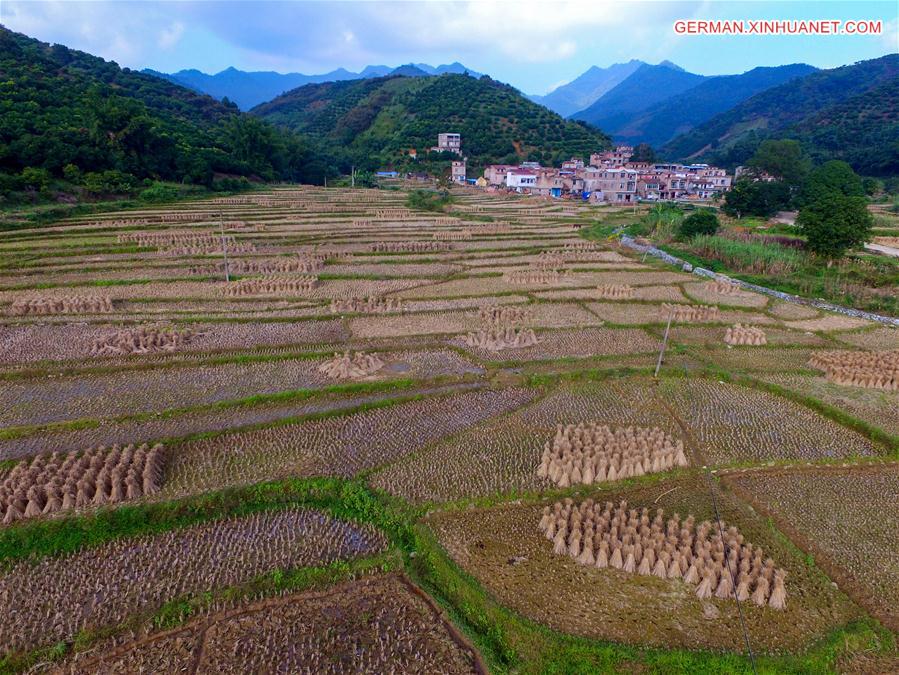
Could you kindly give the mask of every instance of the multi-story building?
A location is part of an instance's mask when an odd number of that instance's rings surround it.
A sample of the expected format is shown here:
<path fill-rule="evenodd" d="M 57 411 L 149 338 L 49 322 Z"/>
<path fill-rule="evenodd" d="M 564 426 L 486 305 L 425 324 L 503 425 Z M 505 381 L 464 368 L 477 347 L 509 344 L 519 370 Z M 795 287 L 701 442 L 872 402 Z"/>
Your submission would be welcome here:
<path fill-rule="evenodd" d="M 440 133 L 438 136 L 438 142 L 437 146 L 431 148 L 431 151 L 438 152 L 452 152 L 461 155 L 461 135 L 457 133 Z"/>
<path fill-rule="evenodd" d="M 590 157 L 590 165 L 596 167 L 606 167 L 615 168 L 624 166 L 630 159 L 633 154 L 633 146 L 621 145 L 612 150 L 599 153 L 593 153 Z"/>
<path fill-rule="evenodd" d="M 452 161 L 451 172 L 451 180 L 456 183 L 466 183 L 466 162 L 463 160 Z"/>
<path fill-rule="evenodd" d="M 615 203 L 629 203 L 637 200 L 637 186 L 639 175 L 637 171 L 620 167 L 609 167 L 584 173 L 584 192 L 591 192 L 591 198 L 597 201 L 603 201 Z"/>
<path fill-rule="evenodd" d="M 629 162 L 632 150 L 629 146 L 619 146 L 615 151 L 591 154 L 591 165 L 585 166 L 576 159 L 564 162 L 559 169 L 542 167 L 537 163 L 523 163 L 519 166 L 491 165 L 485 169 L 483 183 L 488 186 L 501 187 L 520 192 L 556 197 L 566 195 L 582 195 L 596 201 L 615 203 L 630 203 L 640 200 L 679 200 L 683 199 L 706 200 L 711 199 L 730 189 L 733 179 L 722 169 L 704 164 L 692 164 Z"/>
<path fill-rule="evenodd" d="M 584 168 L 584 162 L 580 159 L 576 158 L 572 158 L 572 159 L 564 161 L 561 166 L 561 171 L 576 171 Z"/>
<path fill-rule="evenodd" d="M 501 186 L 505 185 L 507 172 L 512 169 L 517 167 L 514 165 L 509 165 L 500 164 L 496 165 L 488 165 L 485 169 L 484 176 L 489 186 Z"/>

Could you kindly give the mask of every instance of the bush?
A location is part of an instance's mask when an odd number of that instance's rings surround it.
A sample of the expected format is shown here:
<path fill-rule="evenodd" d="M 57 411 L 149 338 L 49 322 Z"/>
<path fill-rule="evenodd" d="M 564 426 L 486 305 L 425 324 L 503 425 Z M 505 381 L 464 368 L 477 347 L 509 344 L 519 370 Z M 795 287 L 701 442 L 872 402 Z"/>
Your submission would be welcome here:
<path fill-rule="evenodd" d="M 100 172 L 92 172 L 85 174 L 84 181 L 84 186 L 87 191 L 95 195 L 106 194 L 120 194 L 132 192 L 136 186 L 136 181 L 135 177 L 117 170 L 109 170 Z"/>
<path fill-rule="evenodd" d="M 47 189 L 52 178 L 50 172 L 43 168 L 25 167 L 21 173 L 21 183 L 28 189 L 42 191 Z"/>
<path fill-rule="evenodd" d="M 712 211 L 706 210 L 700 210 L 686 217 L 682 222 L 678 231 L 680 239 L 690 239 L 698 235 L 714 235 L 717 231 L 719 227 L 719 222 L 717 217 Z"/>
<path fill-rule="evenodd" d="M 420 210 L 436 212 L 440 212 L 444 211 L 444 207 L 452 202 L 452 198 L 447 194 L 433 192 L 422 190 L 417 190 L 410 193 L 406 202 L 407 207 L 414 210 Z"/>
<path fill-rule="evenodd" d="M 158 203 L 172 201 L 178 196 L 178 191 L 175 187 L 157 182 L 146 189 L 140 192 L 139 197 L 141 201 L 152 203 Z"/>

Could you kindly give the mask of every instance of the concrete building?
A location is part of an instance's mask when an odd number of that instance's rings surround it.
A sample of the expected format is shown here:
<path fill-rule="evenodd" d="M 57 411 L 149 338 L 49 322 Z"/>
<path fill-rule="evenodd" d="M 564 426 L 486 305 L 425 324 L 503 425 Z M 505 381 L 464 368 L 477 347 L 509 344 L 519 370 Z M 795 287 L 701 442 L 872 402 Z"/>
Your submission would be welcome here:
<path fill-rule="evenodd" d="M 507 171 L 505 185 L 510 189 L 520 192 L 530 192 L 532 188 L 536 187 L 537 179 L 537 171 L 533 169 L 521 168 L 512 168 Z"/>
<path fill-rule="evenodd" d="M 464 160 L 452 161 L 451 174 L 451 180 L 456 183 L 466 183 L 466 163 Z"/>
<path fill-rule="evenodd" d="M 459 155 L 462 155 L 461 146 L 461 135 L 457 133 L 440 133 L 438 136 L 438 142 L 437 146 L 431 148 L 432 151 L 437 152 L 452 152 Z"/>

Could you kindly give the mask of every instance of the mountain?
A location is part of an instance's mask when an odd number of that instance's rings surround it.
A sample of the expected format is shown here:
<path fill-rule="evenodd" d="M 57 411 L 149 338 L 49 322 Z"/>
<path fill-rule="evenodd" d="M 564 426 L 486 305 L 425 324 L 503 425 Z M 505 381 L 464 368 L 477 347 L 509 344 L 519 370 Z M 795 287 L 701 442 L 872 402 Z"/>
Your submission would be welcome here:
<path fill-rule="evenodd" d="M 533 95 L 528 97 L 533 101 L 541 104 L 565 117 L 582 110 L 588 107 L 607 92 L 634 73 L 644 62 L 637 60 L 632 60 L 626 63 L 614 64 L 606 68 L 593 66 L 571 82 L 560 86 L 543 96 Z"/>
<path fill-rule="evenodd" d="M 305 152 L 295 135 L 285 133 L 212 98 L 167 81 L 122 68 L 113 62 L 59 45 L 50 45 L 0 27 L 0 81 L 7 83 L 0 105 L 0 173 L 18 173 L 28 166 L 47 170 L 59 178 L 66 167 L 69 174 L 111 172 L 124 182 L 146 178 L 193 182 L 210 182 L 214 173 L 273 178 L 297 178 L 290 164 L 303 161 Z"/>
<path fill-rule="evenodd" d="M 168 75 L 148 68 L 141 72 L 174 82 L 221 100 L 225 97 L 237 104 L 241 110 L 247 110 L 261 103 L 269 101 L 283 93 L 307 84 L 382 77 L 392 73 L 411 76 L 440 75 L 446 73 L 463 73 L 468 70 L 464 65 L 456 62 L 435 67 L 425 64 L 408 64 L 395 69 L 382 65 L 367 66 L 358 73 L 341 68 L 325 73 L 314 75 L 298 73 L 280 73 L 269 71 L 243 71 L 230 67 L 214 75 L 207 74 L 194 69 L 183 70 Z M 469 70 L 472 75 L 480 75 Z"/>
<path fill-rule="evenodd" d="M 420 153 L 436 144 L 438 132 L 457 132 L 462 134 L 462 151 L 475 163 L 528 159 L 550 162 L 576 155 L 584 156 L 609 146 L 609 139 L 600 131 L 565 119 L 545 108 L 528 100 L 515 89 L 486 77 L 447 74 L 436 77 L 405 77 L 393 75 L 383 78 L 306 85 L 254 108 L 251 112 L 269 121 L 301 133 L 328 140 L 333 146 L 351 154 L 358 165 L 374 168 L 401 160 L 404 149 L 416 148 Z"/>
<path fill-rule="evenodd" d="M 408 77 L 430 77 L 433 75 L 413 64 L 405 64 L 407 65 L 399 66 L 390 72 L 391 75 L 398 75 Z"/>
<path fill-rule="evenodd" d="M 687 72 L 667 62 L 657 65 L 642 64 L 632 74 L 610 90 L 585 109 L 570 116 L 572 119 L 585 121 L 604 130 L 614 138 L 618 130 L 623 128 L 636 114 L 646 110 L 653 105 L 694 87 L 703 82 L 706 77 Z"/>
<path fill-rule="evenodd" d="M 881 176 L 899 176 L 899 79 L 895 77 L 865 92 L 806 117 L 786 130 L 787 135 L 798 138 L 811 158 L 817 162 L 835 159 L 846 161 L 857 171 L 864 175 Z"/>
<path fill-rule="evenodd" d="M 899 55 L 891 54 L 883 57 L 833 69 L 819 71 L 764 91 L 715 116 L 692 130 L 673 139 L 660 150 L 665 157 L 685 159 L 710 158 L 730 166 L 744 162 L 763 138 L 797 137 L 803 139 L 810 154 L 824 158 L 837 151 L 833 138 L 839 138 L 846 156 L 859 156 L 866 152 L 863 138 L 844 134 L 862 119 L 866 131 L 877 138 L 883 125 L 895 124 L 896 108 L 890 108 L 891 98 L 877 102 L 874 90 L 887 86 L 899 77 Z M 828 127 L 834 135 L 830 140 L 825 139 Z M 864 111 L 853 109 L 854 105 L 865 105 Z"/>
<path fill-rule="evenodd" d="M 656 147 L 660 146 L 678 135 L 686 132 L 718 114 L 727 110 L 757 93 L 816 71 L 814 67 L 804 64 L 795 64 L 776 67 L 759 67 L 739 75 L 710 77 L 696 86 L 660 102 L 635 115 L 618 127 L 609 129 L 615 139 L 633 144 L 644 142 Z"/>

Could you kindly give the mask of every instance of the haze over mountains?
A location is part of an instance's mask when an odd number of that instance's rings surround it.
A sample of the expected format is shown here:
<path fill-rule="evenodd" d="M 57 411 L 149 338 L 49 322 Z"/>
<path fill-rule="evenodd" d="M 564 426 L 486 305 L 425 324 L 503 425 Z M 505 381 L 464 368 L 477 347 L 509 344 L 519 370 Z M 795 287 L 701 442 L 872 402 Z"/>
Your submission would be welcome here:
<path fill-rule="evenodd" d="M 641 66 L 646 64 L 642 61 L 634 59 L 626 63 L 614 64 L 606 68 L 593 66 L 569 83 L 559 86 L 544 96 L 534 95 L 527 96 L 533 101 L 541 104 L 563 116 L 567 117 L 587 108 L 606 93 L 629 77 Z"/>
<path fill-rule="evenodd" d="M 271 71 L 244 71 L 231 67 L 212 75 L 193 69 L 183 70 L 169 74 L 147 69 L 142 72 L 169 80 L 218 99 L 226 97 L 244 111 L 273 99 L 283 93 L 306 84 L 382 77 L 391 74 L 400 74 L 408 76 L 440 75 L 446 73 L 461 74 L 467 72 L 475 76 L 481 75 L 457 62 L 434 67 L 423 63 L 407 64 L 394 68 L 383 65 L 369 65 L 357 73 L 341 68 L 323 74 L 309 75 L 298 73 L 279 73 Z"/>
<path fill-rule="evenodd" d="M 673 83 L 656 69 L 655 79 L 651 81 L 635 81 L 640 72 L 627 81 L 629 91 L 625 92 L 617 89 L 598 100 L 588 111 L 575 115 L 575 119 L 584 119 L 607 131 L 617 140 L 633 144 L 643 142 L 657 147 L 671 140 L 679 134 L 685 133 L 719 113 L 723 112 L 761 91 L 816 72 L 814 67 L 804 64 L 795 64 L 770 68 L 760 67 L 739 75 L 706 77 L 693 86 L 673 95 L 668 92 L 678 88 L 684 79 L 682 74 L 677 74 Z M 651 90 L 661 95 L 662 89 L 668 89 L 663 98 L 636 93 L 644 89 Z M 653 97 L 659 100 L 647 104 Z M 631 109 L 622 110 L 626 106 Z"/>

